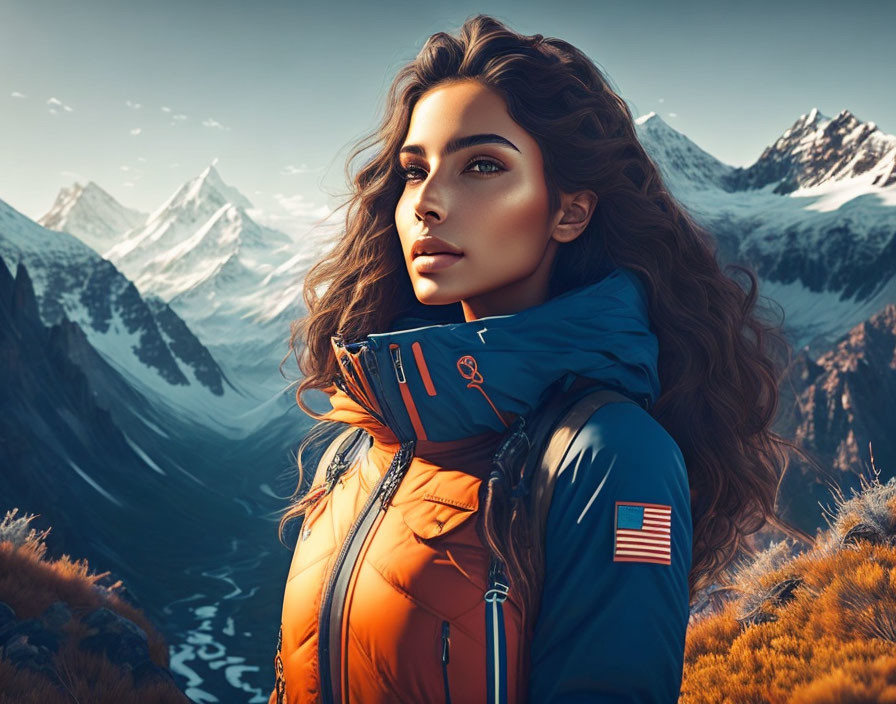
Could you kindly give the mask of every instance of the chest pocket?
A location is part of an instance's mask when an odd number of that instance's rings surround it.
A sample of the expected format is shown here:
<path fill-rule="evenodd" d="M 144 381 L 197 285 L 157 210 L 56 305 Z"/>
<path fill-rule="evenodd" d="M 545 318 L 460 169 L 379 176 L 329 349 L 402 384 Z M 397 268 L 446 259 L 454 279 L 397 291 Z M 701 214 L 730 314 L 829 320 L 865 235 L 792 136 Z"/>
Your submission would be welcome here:
<path fill-rule="evenodd" d="M 477 477 L 453 470 L 439 470 L 423 481 L 415 482 L 419 486 L 392 503 L 401 513 L 404 524 L 420 539 L 429 541 L 445 537 L 446 541 L 477 545 L 479 541 L 475 537 L 475 528 L 473 518 L 478 514 L 480 481 Z"/>
<path fill-rule="evenodd" d="M 388 561 L 390 575 L 419 602 L 427 604 L 445 619 L 460 625 L 460 619 L 467 613 L 473 620 L 463 628 L 478 628 L 482 608 L 488 570 L 489 550 L 479 538 L 477 527 L 480 517 L 480 478 L 459 471 L 440 469 L 427 477 L 406 477 L 407 485 L 402 484 L 400 488 L 410 489 L 399 502 L 392 501 L 409 533 L 408 539 L 415 541 L 402 554 Z"/>

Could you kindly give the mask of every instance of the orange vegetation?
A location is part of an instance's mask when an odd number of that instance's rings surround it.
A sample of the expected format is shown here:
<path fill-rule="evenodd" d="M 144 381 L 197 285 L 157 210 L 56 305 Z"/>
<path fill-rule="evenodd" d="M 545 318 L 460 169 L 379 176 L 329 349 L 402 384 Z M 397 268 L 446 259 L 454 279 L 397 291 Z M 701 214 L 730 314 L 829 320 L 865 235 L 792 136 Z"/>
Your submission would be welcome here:
<path fill-rule="evenodd" d="M 896 703 L 896 481 L 870 483 L 848 500 L 837 500 L 839 510 L 828 531 L 820 535 L 813 549 L 795 555 L 785 542 L 774 544 L 734 574 L 734 595 L 712 613 L 693 618 L 687 634 L 684 671 L 680 704 L 856 704 L 872 702 Z"/>
<path fill-rule="evenodd" d="M 58 685 L 41 672 L 12 664 L 4 656 L 4 647 L 0 644 L 0 704 L 25 704 L 29 702 L 44 704 L 69 704 L 73 702 L 108 704 L 126 702 L 181 703 L 189 701 L 172 681 L 155 678 L 138 687 L 131 671 L 111 661 L 102 653 L 81 648 L 78 642 L 92 631 L 81 619 L 102 606 L 131 621 L 142 629 L 147 637 L 149 654 L 153 664 L 167 669 L 168 653 L 164 639 L 141 612 L 114 593 L 120 582 L 107 589 L 94 583 L 105 574 L 90 574 L 85 560 L 72 561 L 66 554 L 57 560 L 44 559 L 45 546 L 41 540 L 46 534 L 35 535 L 33 530 L 26 536 L 21 529 L 31 518 L 12 520 L 14 509 L 0 525 L 0 601 L 12 608 L 18 621 L 40 618 L 51 604 L 62 602 L 72 616 L 60 629 L 62 635 L 57 652 L 52 653 L 52 666 L 58 676 Z"/>

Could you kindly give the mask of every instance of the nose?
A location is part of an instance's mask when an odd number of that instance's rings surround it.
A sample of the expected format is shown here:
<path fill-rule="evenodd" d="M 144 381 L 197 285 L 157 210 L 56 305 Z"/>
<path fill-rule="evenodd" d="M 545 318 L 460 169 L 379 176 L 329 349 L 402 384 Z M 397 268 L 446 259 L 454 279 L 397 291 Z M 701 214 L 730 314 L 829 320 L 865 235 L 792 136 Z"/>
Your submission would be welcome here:
<path fill-rule="evenodd" d="M 424 183 L 418 185 L 413 205 L 415 214 L 418 220 L 425 221 L 428 216 L 438 221 L 443 220 L 445 214 L 444 199 L 440 189 L 434 180 L 431 173 Z"/>

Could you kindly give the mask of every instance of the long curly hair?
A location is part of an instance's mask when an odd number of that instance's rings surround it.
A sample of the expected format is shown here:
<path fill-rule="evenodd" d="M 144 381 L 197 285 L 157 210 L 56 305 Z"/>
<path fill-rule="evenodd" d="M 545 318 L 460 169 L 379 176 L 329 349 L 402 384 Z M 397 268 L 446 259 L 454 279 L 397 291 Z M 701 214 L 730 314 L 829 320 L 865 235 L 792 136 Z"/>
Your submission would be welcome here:
<path fill-rule="evenodd" d="M 718 580 L 740 550 L 755 552 L 744 539 L 769 523 L 808 543 L 813 539 L 774 515 L 778 483 L 788 464 L 789 450 L 804 453 L 770 429 L 778 406 L 778 384 L 792 352 L 780 328 L 760 313 L 756 275 L 747 267 L 731 264 L 726 269 L 749 279 L 746 287 L 719 267 L 714 240 L 669 193 L 657 168 L 638 140 L 631 111 L 595 64 L 580 50 L 558 38 L 518 34 L 490 16 L 478 14 L 467 19 L 456 36 L 442 32 L 431 35 L 415 59 L 400 70 L 391 85 L 382 122 L 353 149 L 346 165 L 346 177 L 354 186 L 346 205 L 344 234 L 306 276 L 303 293 L 308 315 L 292 324 L 288 358 L 293 354 L 303 375 L 295 396 L 300 407 L 313 418 L 321 419 L 301 398 L 305 390 L 326 390 L 339 370 L 329 340 L 336 333 L 351 341 L 387 328 L 397 316 L 418 305 L 403 258 L 393 213 L 404 186 L 396 158 L 416 102 L 427 92 L 450 81 L 473 79 L 502 95 L 511 117 L 534 137 L 541 149 L 551 211 L 557 210 L 560 193 L 592 188 L 600 198 L 584 233 L 558 248 L 548 297 L 594 282 L 607 262 L 634 270 L 647 289 L 650 321 L 659 341 L 659 374 L 662 392 L 650 413 L 678 443 L 686 462 L 691 490 L 694 536 L 692 565 L 688 579 L 690 595 Z M 511 499 L 509 487 L 492 480 L 485 487 L 480 536 L 506 565 L 510 584 L 535 614 L 544 567 L 540 536 L 530 535 L 526 503 Z M 448 306 L 421 306 L 417 313 L 442 322 L 464 320 L 459 302 Z M 286 522 L 303 514 L 308 503 L 296 502 L 280 520 L 280 538 Z M 350 163 L 369 148 L 373 152 L 352 179 Z M 312 444 L 333 423 L 322 421 L 305 439 Z M 298 499 L 304 485 L 300 448 Z"/>

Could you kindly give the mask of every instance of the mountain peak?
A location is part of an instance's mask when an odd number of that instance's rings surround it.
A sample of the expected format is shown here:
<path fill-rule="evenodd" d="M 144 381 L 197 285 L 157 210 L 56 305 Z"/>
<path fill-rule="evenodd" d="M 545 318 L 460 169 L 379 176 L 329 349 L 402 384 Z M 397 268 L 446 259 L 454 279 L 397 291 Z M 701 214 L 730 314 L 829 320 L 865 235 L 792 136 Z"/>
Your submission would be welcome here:
<path fill-rule="evenodd" d="M 654 110 L 633 120 L 639 140 L 650 155 L 657 163 L 665 179 L 672 189 L 717 189 L 733 167 L 724 164 L 702 149 L 686 136 L 670 125 Z"/>
<path fill-rule="evenodd" d="M 85 185 L 75 182 L 72 186 L 61 188 L 50 210 L 36 221 L 47 229 L 67 232 L 74 235 L 100 254 L 117 241 L 124 233 L 142 223 L 146 217 L 144 213 L 125 207 L 92 180 Z"/>
<path fill-rule="evenodd" d="M 181 186 L 160 208 L 150 215 L 149 221 L 156 220 L 168 213 L 185 208 L 195 212 L 202 211 L 209 215 L 225 204 L 229 203 L 243 209 L 250 209 L 254 206 L 240 191 L 224 182 L 213 162 L 204 169 L 201 173 Z"/>
<path fill-rule="evenodd" d="M 799 188 L 811 188 L 828 182 L 849 180 L 861 177 L 872 185 L 883 187 L 896 183 L 896 169 L 893 164 L 896 153 L 896 137 L 881 133 L 874 122 L 863 122 L 847 109 L 842 109 L 833 119 L 821 113 L 816 106 L 809 113 L 801 116 L 771 145 L 766 149 L 755 163 L 737 174 L 737 189 L 762 188 L 770 184 L 776 184 L 773 192 L 784 196 Z"/>
<path fill-rule="evenodd" d="M 223 180 L 214 165 L 214 163 L 208 165 L 199 175 L 198 178 L 211 184 L 216 185 L 225 185 Z"/>
<path fill-rule="evenodd" d="M 655 125 L 658 123 L 666 124 L 658 114 L 654 111 L 650 111 L 650 112 L 635 119 L 634 121 L 636 125 L 641 126 L 651 123 L 651 126 Z"/>
<path fill-rule="evenodd" d="M 94 181 L 90 179 L 86 185 L 82 186 L 76 183 L 75 186 L 81 189 L 82 192 L 91 192 L 106 195 L 104 196 L 112 197 Z"/>

